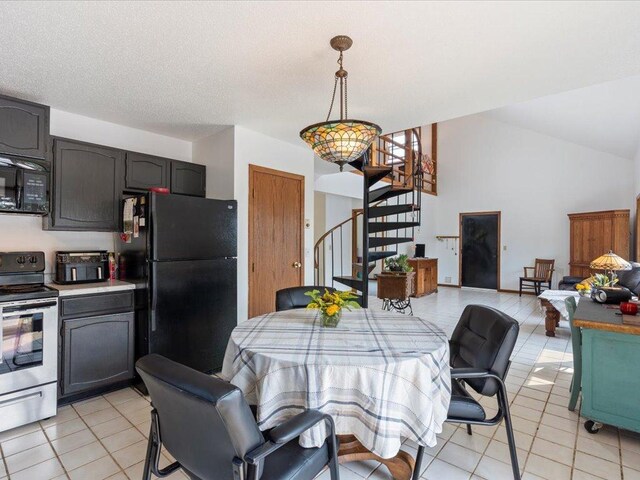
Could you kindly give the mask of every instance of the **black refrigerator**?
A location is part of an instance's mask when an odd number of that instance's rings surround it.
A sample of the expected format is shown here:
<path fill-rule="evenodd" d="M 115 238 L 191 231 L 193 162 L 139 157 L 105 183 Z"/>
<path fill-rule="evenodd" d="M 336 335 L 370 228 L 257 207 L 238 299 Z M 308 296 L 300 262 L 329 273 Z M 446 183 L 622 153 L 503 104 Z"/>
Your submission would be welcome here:
<path fill-rule="evenodd" d="M 149 353 L 156 353 L 200 371 L 209 373 L 221 370 L 225 351 L 231 332 L 237 323 L 237 202 L 233 200 L 217 200 L 186 196 L 151 193 L 143 195 L 124 195 L 136 199 L 136 234 L 121 235 L 119 247 L 120 279 L 136 283 L 136 359 Z"/>

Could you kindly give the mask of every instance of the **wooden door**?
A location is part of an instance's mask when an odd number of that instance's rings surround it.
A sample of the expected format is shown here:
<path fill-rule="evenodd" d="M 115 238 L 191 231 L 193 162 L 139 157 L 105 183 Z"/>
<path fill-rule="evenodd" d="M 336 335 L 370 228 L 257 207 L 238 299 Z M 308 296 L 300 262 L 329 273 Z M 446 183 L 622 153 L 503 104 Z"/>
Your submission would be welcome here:
<path fill-rule="evenodd" d="M 304 274 L 304 176 L 250 165 L 249 206 L 249 318 L 275 310 L 275 293 L 278 289 L 303 285 Z"/>
<path fill-rule="evenodd" d="M 459 282 L 460 286 L 500 290 L 500 234 L 501 216 L 500 212 L 480 212 L 478 213 L 460 213 L 460 229 Z"/>

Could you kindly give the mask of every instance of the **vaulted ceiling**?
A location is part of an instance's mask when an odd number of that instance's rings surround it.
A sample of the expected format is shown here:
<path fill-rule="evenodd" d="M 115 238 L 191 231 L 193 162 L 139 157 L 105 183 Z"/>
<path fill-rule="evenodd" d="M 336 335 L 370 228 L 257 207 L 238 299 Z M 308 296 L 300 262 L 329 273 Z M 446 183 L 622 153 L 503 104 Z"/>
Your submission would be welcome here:
<path fill-rule="evenodd" d="M 220 125 L 238 124 L 297 144 L 299 129 L 326 117 L 337 59 L 327 42 L 336 34 L 349 34 L 355 42 L 344 58 L 349 75 L 349 116 L 376 121 L 385 132 L 445 120 L 640 73 L 640 3 L 631 2 L 316 2 L 51 2 L 0 2 L 0 92 L 46 103 L 56 108 L 189 140 L 210 134 Z"/>

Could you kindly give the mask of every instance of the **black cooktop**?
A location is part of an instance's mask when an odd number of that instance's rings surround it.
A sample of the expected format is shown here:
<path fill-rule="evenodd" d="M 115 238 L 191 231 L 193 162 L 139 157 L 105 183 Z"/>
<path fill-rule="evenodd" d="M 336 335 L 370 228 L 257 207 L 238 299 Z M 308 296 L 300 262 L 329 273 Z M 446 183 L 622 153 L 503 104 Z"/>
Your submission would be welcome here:
<path fill-rule="evenodd" d="M 0 285 L 0 302 L 4 302 L 35 299 L 44 298 L 57 297 L 60 293 L 56 290 L 41 284 L 27 284 L 23 285 Z"/>

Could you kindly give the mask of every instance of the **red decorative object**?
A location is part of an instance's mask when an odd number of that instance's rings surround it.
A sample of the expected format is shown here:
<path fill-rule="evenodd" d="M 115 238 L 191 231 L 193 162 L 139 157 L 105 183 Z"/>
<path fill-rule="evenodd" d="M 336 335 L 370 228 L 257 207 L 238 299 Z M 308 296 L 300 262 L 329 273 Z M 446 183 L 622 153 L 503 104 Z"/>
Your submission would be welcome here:
<path fill-rule="evenodd" d="M 620 310 L 623 314 L 630 315 L 636 315 L 638 312 L 638 305 L 634 303 L 628 302 L 622 302 L 620 305 Z"/>
<path fill-rule="evenodd" d="M 150 190 L 148 191 L 153 192 L 161 194 L 169 194 L 170 192 L 168 188 L 164 187 L 152 187 L 148 189 Z"/>

